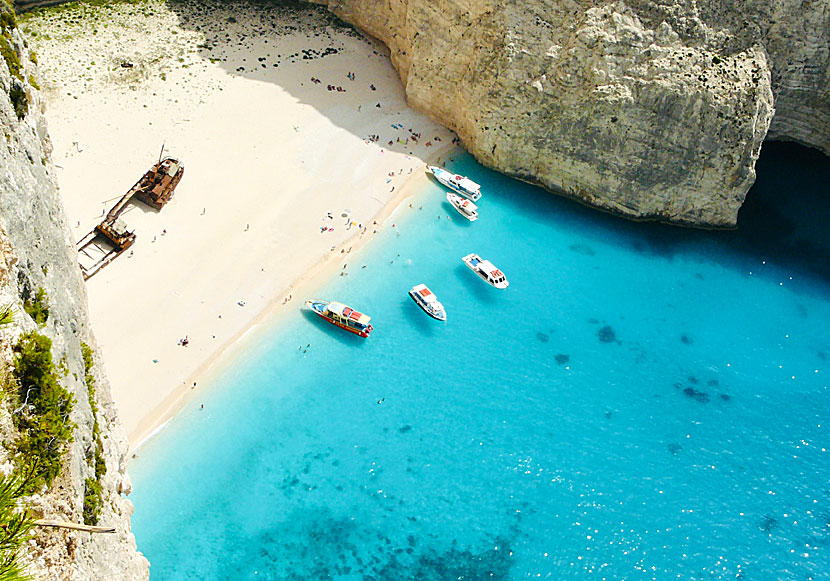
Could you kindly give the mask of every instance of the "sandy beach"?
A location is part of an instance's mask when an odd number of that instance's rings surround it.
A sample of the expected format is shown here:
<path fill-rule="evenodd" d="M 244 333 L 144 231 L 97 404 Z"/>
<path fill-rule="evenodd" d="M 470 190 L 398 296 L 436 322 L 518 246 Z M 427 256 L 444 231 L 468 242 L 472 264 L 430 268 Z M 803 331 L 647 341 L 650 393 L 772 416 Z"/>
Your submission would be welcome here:
<path fill-rule="evenodd" d="M 133 447 L 171 416 L 190 394 L 197 394 L 203 377 L 223 361 L 222 353 L 254 325 L 287 310 L 300 308 L 306 295 L 351 258 L 380 229 L 394 227 L 386 217 L 428 179 L 423 166 L 449 154 L 454 135 L 407 106 L 399 79 L 382 48 L 341 24 L 319 7 L 295 8 L 229 4 L 165 3 L 154 0 L 144 3 L 62 7 L 26 17 L 23 25 L 38 56 L 59 183 L 76 242 L 84 236 L 156 160 L 161 150 L 181 160 L 186 170 L 171 202 L 159 212 L 134 201 L 121 216 L 138 237 L 134 247 L 87 282 L 91 319 L 118 408 Z"/>

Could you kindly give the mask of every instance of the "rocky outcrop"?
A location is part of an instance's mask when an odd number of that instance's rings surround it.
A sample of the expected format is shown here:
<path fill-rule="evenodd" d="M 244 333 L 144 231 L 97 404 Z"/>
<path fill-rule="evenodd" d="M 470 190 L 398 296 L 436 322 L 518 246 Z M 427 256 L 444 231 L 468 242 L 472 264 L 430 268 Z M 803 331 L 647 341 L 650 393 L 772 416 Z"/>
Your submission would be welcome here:
<path fill-rule="evenodd" d="M 708 0 L 631 0 L 614 2 L 545 0 L 510 2 L 503 0 L 402 0 L 381 3 L 364 0 L 316 0 L 346 21 L 387 44 L 410 104 L 455 130 L 469 151 L 485 165 L 600 208 L 637 219 L 652 219 L 703 227 L 733 227 L 745 195 L 755 178 L 755 164 L 764 138 L 792 139 L 830 154 L 830 0 L 750 0 L 736 4 Z"/>
<path fill-rule="evenodd" d="M 84 379 L 85 367 L 80 348 L 82 341 L 95 348 L 88 321 L 86 291 L 79 271 L 73 243 L 58 194 L 50 153 L 51 149 L 36 83 L 35 64 L 16 28 L 8 30 L 8 39 L 22 68 L 13 75 L 6 61 L 0 58 L 0 125 L 4 134 L 0 149 L 0 303 L 15 305 L 15 324 L 3 328 L 0 338 L 0 362 L 5 369 L 11 359 L 10 347 L 19 333 L 37 327 L 22 308 L 22 301 L 43 288 L 48 296 L 49 317 L 40 332 L 53 339 L 52 355 L 63 371 L 60 383 L 74 396 L 75 404 L 70 418 L 75 425 L 74 440 L 64 458 L 63 469 L 48 491 L 31 499 L 37 517 L 83 522 L 85 479 L 95 474 L 87 459 L 94 446 L 92 432 L 94 420 Z M 148 579 L 148 563 L 136 549 L 135 541 L 128 527 L 133 505 L 119 493 L 129 493 L 130 483 L 125 470 L 127 447 L 102 369 L 95 369 L 97 413 L 107 470 L 101 481 L 104 493 L 100 524 L 117 527 L 116 534 L 95 534 L 54 529 L 36 529 L 37 534 L 24 553 L 34 578 L 55 580 L 126 579 Z M 14 436 L 9 409 L 0 408 L 0 431 L 5 442 Z M 7 456 L 0 451 L 0 460 Z"/>

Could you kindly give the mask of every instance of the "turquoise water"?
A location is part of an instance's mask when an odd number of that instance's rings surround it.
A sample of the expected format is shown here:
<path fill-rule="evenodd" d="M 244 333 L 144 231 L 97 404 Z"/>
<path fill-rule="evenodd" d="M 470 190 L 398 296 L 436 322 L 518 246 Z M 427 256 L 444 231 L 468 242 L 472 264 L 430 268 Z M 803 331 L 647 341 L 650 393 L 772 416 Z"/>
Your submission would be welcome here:
<path fill-rule="evenodd" d="M 453 167 L 484 184 L 479 221 L 470 225 L 456 216 L 434 185 L 362 254 L 318 293 L 320 297 L 341 300 L 372 315 L 376 330 L 366 341 L 298 312 L 284 319 L 144 448 L 130 467 L 135 488 L 133 525 L 139 548 L 150 558 L 152 579 L 700 579 L 827 579 L 830 571 L 830 455 L 827 451 L 830 356 L 830 236 L 823 220 L 830 208 L 830 161 L 798 147 L 767 143 L 738 232 L 709 233 L 621 221 L 497 175 L 464 156 Z M 505 271 L 511 288 L 499 292 L 476 278 L 459 260 L 468 252 L 477 252 Z M 406 295 L 411 285 L 425 281 L 448 309 L 446 324 L 428 318 Z"/>

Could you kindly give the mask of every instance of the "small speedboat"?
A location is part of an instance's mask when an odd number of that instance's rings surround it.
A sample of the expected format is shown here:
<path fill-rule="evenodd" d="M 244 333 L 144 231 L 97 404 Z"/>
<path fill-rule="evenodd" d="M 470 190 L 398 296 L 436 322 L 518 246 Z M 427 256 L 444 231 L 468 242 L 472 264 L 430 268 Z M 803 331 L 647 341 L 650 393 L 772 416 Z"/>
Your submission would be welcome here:
<path fill-rule="evenodd" d="M 468 220 L 472 222 L 478 220 L 477 206 L 471 201 L 449 191 L 446 196 L 448 201 L 457 211 L 460 214 Z"/>
<path fill-rule="evenodd" d="M 411 288 L 409 294 L 416 304 L 424 310 L 428 314 L 437 320 L 446 321 L 446 313 L 442 304 L 437 299 L 436 295 L 424 284 L 420 284 Z"/>
<path fill-rule="evenodd" d="M 426 166 L 439 182 L 453 190 L 459 194 L 475 202 L 481 198 L 480 185 L 474 182 L 467 177 L 452 173 L 436 166 Z"/>
<path fill-rule="evenodd" d="M 305 301 L 305 307 L 318 315 L 325 320 L 337 326 L 350 332 L 365 338 L 374 330 L 370 323 L 371 317 L 359 312 L 344 304 L 337 302 L 315 299 Z"/>
<path fill-rule="evenodd" d="M 499 289 L 506 289 L 509 285 L 508 281 L 503 273 L 489 261 L 483 259 L 474 252 L 463 257 L 462 260 L 471 270 L 483 280 L 492 286 Z"/>

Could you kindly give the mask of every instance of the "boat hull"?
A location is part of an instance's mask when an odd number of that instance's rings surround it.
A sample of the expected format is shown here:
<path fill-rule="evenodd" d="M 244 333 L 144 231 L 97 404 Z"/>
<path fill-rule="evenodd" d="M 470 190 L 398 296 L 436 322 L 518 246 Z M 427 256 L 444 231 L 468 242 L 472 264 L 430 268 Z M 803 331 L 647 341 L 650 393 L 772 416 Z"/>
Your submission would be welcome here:
<path fill-rule="evenodd" d="M 364 330 L 360 330 L 343 324 L 326 315 L 325 309 L 328 304 L 328 301 L 316 300 L 310 300 L 305 303 L 306 307 L 327 322 L 353 334 L 357 335 L 366 339 L 374 329 L 371 324 Z"/>
<path fill-rule="evenodd" d="M 447 200 L 460 215 L 466 219 L 471 222 L 476 221 L 478 218 L 477 212 L 470 214 L 465 213 L 458 204 L 462 203 L 464 199 L 457 195 L 449 192 L 447 194 Z M 462 201 L 461 203 L 458 200 Z"/>
<path fill-rule="evenodd" d="M 462 258 L 462 262 L 478 277 L 487 284 L 495 288 L 503 290 L 509 287 L 509 283 L 503 273 L 500 273 L 503 281 L 496 283 L 490 280 L 484 272 L 473 263 L 474 259 L 482 262 L 481 258 L 476 255 L 469 255 Z"/>
<path fill-rule="evenodd" d="M 427 166 L 428 169 L 439 183 L 449 188 L 458 194 L 476 203 L 481 197 L 481 193 L 479 192 L 472 194 L 466 191 L 444 177 L 444 174 L 453 175 L 436 166 Z"/>
<path fill-rule="evenodd" d="M 412 291 L 408 292 L 410 297 L 413 301 L 419 307 L 427 314 L 433 318 L 440 321 L 446 321 L 446 312 L 436 313 L 433 311 L 426 308 L 414 295 Z"/>

